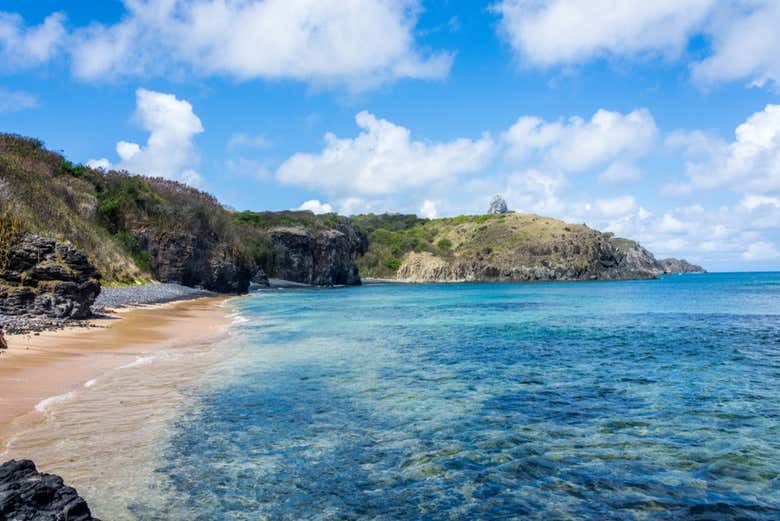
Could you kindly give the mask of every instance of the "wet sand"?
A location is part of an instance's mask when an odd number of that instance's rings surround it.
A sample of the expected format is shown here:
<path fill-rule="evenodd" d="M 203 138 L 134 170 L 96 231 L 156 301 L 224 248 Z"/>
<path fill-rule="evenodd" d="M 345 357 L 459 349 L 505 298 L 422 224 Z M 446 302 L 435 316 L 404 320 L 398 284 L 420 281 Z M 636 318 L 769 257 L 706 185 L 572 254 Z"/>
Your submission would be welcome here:
<path fill-rule="evenodd" d="M 43 419 L 43 413 L 47 407 L 69 398 L 111 370 L 132 363 L 142 357 L 161 350 L 189 346 L 208 337 L 214 337 L 225 331 L 230 321 L 222 304 L 227 297 L 207 297 L 194 300 L 177 302 L 153 306 L 125 309 L 106 318 L 95 320 L 93 328 L 75 328 L 43 333 L 37 336 L 8 336 L 9 350 L 0 352 L 0 454 L 4 451 L 13 432 Z"/>

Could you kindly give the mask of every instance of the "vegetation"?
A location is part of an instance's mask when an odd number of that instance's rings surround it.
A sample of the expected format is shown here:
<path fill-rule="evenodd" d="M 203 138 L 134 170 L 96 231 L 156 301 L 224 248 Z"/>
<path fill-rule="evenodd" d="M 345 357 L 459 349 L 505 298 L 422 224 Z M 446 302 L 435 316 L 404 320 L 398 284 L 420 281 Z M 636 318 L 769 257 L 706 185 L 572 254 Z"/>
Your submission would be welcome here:
<path fill-rule="evenodd" d="M 411 252 L 426 253 L 449 260 L 455 257 L 470 258 L 481 258 L 490 257 L 494 259 L 512 258 L 519 262 L 524 258 L 532 265 L 540 258 L 548 258 L 553 264 L 565 255 L 570 259 L 572 255 L 581 257 L 583 261 L 587 253 L 584 249 L 578 255 L 576 245 L 592 242 L 598 233 L 582 225 L 571 225 L 558 220 L 511 212 L 506 214 L 468 215 L 437 219 L 424 219 L 411 215 L 388 214 L 384 215 L 360 215 L 351 218 L 352 222 L 370 236 L 369 251 L 357 261 L 362 275 L 372 277 L 393 277 L 400 267 L 405 256 Z"/>

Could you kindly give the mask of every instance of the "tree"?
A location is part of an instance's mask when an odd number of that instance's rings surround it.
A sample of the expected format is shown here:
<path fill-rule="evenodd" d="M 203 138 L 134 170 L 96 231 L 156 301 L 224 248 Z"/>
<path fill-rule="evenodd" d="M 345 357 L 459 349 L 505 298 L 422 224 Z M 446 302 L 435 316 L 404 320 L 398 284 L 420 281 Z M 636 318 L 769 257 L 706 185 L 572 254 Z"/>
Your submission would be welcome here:
<path fill-rule="evenodd" d="M 496 195 L 491 201 L 488 213 L 494 215 L 507 213 L 508 209 L 506 201 L 499 195 Z"/>

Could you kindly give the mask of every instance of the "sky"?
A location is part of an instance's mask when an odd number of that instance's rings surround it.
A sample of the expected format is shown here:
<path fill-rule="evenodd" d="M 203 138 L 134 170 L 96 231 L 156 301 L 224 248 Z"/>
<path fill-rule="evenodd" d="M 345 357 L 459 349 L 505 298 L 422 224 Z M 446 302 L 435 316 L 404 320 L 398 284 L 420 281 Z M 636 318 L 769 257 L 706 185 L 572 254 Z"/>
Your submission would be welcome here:
<path fill-rule="evenodd" d="M 780 270 L 780 31 L 780 3 L 775 0 L 458 0 L 104 0 L 98 1 L 0 0 L 0 131 L 36 137 L 74 162 L 179 180 L 216 195 L 227 206 L 242 210 L 304 209 L 345 214 L 392 211 L 434 217 L 484 213 L 493 195 L 502 194 L 511 210 L 556 217 L 636 240 L 659 256 L 684 257 L 713 271 Z"/>

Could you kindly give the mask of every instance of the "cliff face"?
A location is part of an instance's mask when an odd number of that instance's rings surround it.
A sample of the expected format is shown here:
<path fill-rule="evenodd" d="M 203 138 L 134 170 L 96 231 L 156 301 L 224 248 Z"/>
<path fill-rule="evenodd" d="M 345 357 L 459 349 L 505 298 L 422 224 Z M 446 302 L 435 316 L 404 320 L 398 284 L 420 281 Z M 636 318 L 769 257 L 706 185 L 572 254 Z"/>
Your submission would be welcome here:
<path fill-rule="evenodd" d="M 273 257 L 271 272 L 275 278 L 313 285 L 358 285 L 362 282 L 355 261 L 356 256 L 365 253 L 367 246 L 367 238 L 350 226 L 344 225 L 336 229 L 308 230 L 298 227 L 283 227 L 271 229 L 268 233 L 273 247 Z"/>
<path fill-rule="evenodd" d="M 94 267 L 83 253 L 69 245 L 34 235 L 25 235 L 7 246 L 0 275 L 0 313 L 7 315 L 42 315 L 55 318 L 84 318 L 89 316 L 91 306 L 100 292 L 99 275 Z"/>

